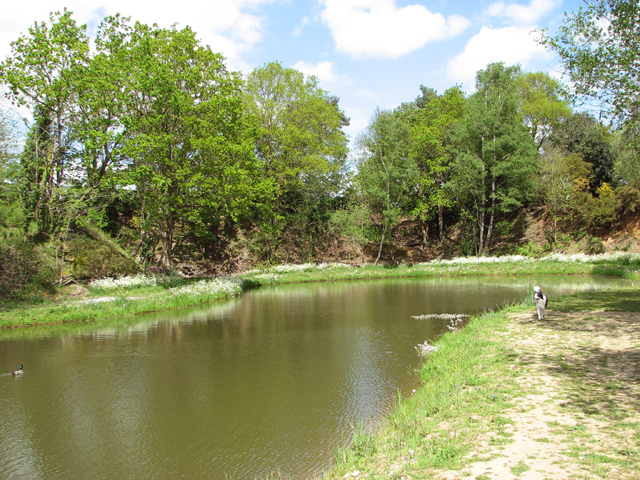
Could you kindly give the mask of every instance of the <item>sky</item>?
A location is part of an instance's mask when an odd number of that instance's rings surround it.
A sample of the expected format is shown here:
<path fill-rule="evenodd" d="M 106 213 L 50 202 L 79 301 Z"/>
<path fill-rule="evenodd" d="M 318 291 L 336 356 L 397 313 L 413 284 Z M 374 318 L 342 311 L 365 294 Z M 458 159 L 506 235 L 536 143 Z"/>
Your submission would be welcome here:
<path fill-rule="evenodd" d="M 51 11 L 71 10 L 76 21 L 86 24 L 91 35 L 104 16 L 119 13 L 146 24 L 190 26 L 203 43 L 226 56 L 227 68 L 247 74 L 256 67 L 274 61 L 318 77 L 321 87 L 340 99 L 340 105 L 352 122 L 345 130 L 352 141 L 366 127 L 376 108 L 391 109 L 420 95 L 420 84 L 436 89 L 440 92 L 459 84 L 466 93 L 473 93 L 476 72 L 491 62 L 502 61 L 509 65 L 520 64 L 525 71 L 546 71 L 559 78 L 561 71 L 557 56 L 536 43 L 536 31 L 547 27 L 552 34 L 562 22 L 565 12 L 578 10 L 581 0 L 419 0 L 179 0 L 24 0 L 4 3 L 0 20 L 0 60 L 11 54 L 11 43 L 24 33 L 36 22 L 47 21 Z"/>

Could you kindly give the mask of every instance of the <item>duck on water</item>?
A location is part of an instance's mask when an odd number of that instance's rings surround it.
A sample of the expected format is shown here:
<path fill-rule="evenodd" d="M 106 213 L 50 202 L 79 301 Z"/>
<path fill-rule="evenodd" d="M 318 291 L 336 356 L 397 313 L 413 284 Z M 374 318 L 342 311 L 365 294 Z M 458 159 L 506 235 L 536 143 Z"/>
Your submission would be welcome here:
<path fill-rule="evenodd" d="M 18 375 L 22 375 L 24 373 L 23 370 L 23 365 L 20 365 L 18 370 L 12 372 L 12 375 L 16 376 Z"/>

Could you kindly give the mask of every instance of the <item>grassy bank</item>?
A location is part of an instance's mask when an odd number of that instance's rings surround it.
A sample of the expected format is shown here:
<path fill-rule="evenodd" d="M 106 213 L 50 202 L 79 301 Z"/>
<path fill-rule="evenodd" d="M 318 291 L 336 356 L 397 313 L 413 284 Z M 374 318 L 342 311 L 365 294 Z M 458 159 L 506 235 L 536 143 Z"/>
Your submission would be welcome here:
<path fill-rule="evenodd" d="M 428 355 L 421 370 L 423 385 L 410 399 L 402 399 L 384 427 L 373 435 L 355 432 L 353 446 L 336 454 L 337 467 L 324 478 L 471 478 L 486 480 L 500 473 L 495 468 L 482 469 L 493 460 L 514 477 L 534 467 L 546 472 L 546 478 L 560 478 L 548 473 L 558 468 L 566 470 L 562 478 L 636 478 L 640 471 L 637 460 L 640 455 L 640 434 L 638 365 L 629 368 L 627 362 L 640 359 L 640 316 L 636 312 L 640 312 L 640 290 L 634 288 L 599 292 L 582 292 L 553 300 L 554 315 L 542 321 L 534 320 L 532 305 L 516 306 L 472 319 L 466 328 L 445 335 L 437 342 L 438 350 Z M 530 411 L 536 419 L 549 413 L 549 420 L 542 423 L 535 442 L 547 449 L 538 459 L 531 447 L 517 446 L 510 451 L 527 450 L 514 460 L 507 446 L 518 443 L 518 431 L 527 428 L 516 420 Z M 611 335 L 626 336 L 630 344 L 620 344 L 618 357 L 611 342 Z M 534 411 L 531 399 L 542 398 Z"/>
<path fill-rule="evenodd" d="M 87 322 L 112 318 L 123 318 L 133 315 L 199 305 L 240 294 L 248 288 L 289 283 L 334 281 L 387 278 L 473 276 L 478 275 L 562 275 L 596 274 L 611 275 L 631 279 L 639 279 L 640 256 L 631 254 L 616 254 L 592 256 L 581 255 L 571 256 L 551 256 L 540 259 L 518 256 L 473 258 L 463 258 L 410 265 L 380 266 L 369 265 L 358 267 L 341 264 L 318 264 L 284 265 L 246 272 L 234 278 L 211 280 L 192 280 L 175 277 L 150 277 L 140 276 L 101 280 L 88 285 L 81 298 L 63 293 L 38 305 L 20 303 L 4 304 L 0 310 L 0 328 L 72 322 Z"/>
<path fill-rule="evenodd" d="M 508 420 L 501 416 L 523 392 L 514 380 L 517 370 L 510 368 L 515 360 L 513 352 L 504 346 L 499 339 L 508 321 L 507 313 L 531 307 L 510 307 L 503 311 L 473 318 L 465 328 L 446 335 L 437 344 L 438 350 L 429 354 L 421 370 L 421 377 L 424 384 L 411 398 L 400 400 L 387 425 L 374 435 L 355 432 L 352 447 L 336 454 L 337 466 L 326 478 L 343 478 L 346 474 L 357 472 L 370 478 L 401 478 L 409 474 L 414 478 L 428 478 L 415 475 L 421 472 L 426 473 L 442 468 L 452 468 L 460 466 L 464 456 L 469 453 L 479 433 L 490 428 L 503 432 Z M 499 435 L 494 440 L 498 443 L 508 439 Z"/>

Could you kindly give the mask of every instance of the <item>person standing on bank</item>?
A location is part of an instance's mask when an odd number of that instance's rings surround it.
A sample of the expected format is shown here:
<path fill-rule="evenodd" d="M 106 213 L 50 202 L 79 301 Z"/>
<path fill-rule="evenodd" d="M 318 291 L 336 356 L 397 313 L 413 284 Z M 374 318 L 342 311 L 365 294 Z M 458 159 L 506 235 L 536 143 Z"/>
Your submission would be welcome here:
<path fill-rule="evenodd" d="M 544 315 L 547 305 L 548 301 L 548 297 L 542 292 L 539 286 L 534 286 L 534 303 L 535 303 L 538 315 L 538 319 L 543 319 Z"/>

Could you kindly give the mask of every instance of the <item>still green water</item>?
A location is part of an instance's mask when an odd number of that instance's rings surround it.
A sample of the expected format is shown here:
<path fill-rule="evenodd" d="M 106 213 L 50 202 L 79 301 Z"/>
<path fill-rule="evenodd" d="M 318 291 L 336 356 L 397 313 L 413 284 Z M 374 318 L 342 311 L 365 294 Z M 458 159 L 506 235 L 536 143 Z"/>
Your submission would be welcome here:
<path fill-rule="evenodd" d="M 553 309 L 553 294 L 581 289 L 596 289 L 623 281 L 609 278 L 590 277 L 478 278 L 403 279 L 282 286 L 251 291 L 240 298 L 200 308 L 131 319 L 130 324 L 103 328 L 74 327 L 0 332 L 0 381 L 0 479 L 261 479 L 277 469 L 295 479 L 315 478 L 332 464 L 334 449 L 348 443 L 352 426 L 360 421 L 371 427 L 392 410 L 399 389 L 405 397 L 418 385 L 414 370 L 421 363 L 414 346 L 446 332 L 447 321 L 416 319 L 412 316 L 437 313 L 478 313 L 528 295 L 534 282 L 541 284 L 551 298 L 549 308 Z M 14 379 L 9 372 L 24 364 L 25 375 Z"/>

